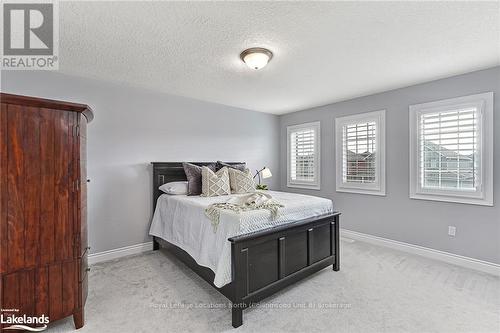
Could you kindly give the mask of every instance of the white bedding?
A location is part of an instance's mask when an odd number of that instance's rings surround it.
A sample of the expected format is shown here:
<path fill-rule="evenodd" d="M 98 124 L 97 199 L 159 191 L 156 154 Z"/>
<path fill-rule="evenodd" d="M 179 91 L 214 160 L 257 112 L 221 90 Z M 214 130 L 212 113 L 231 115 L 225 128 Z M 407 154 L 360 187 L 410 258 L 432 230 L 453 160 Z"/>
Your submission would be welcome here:
<path fill-rule="evenodd" d="M 242 195 L 235 194 L 227 196 L 211 197 L 206 197 L 179 195 L 161 195 L 158 200 L 150 231 L 150 235 L 159 237 L 185 250 L 199 265 L 209 267 L 215 274 L 214 285 L 220 288 L 231 281 L 231 254 L 230 243 L 227 239 L 233 236 L 264 229 L 281 224 L 289 223 L 311 217 L 315 217 L 333 212 L 333 204 L 331 200 L 312 196 L 284 192 L 266 191 L 285 207 L 279 210 L 279 217 L 272 221 L 270 211 L 264 210 L 251 211 L 238 214 L 227 210 L 221 213 L 219 225 L 216 230 L 205 214 L 205 208 L 212 203 L 225 202 L 233 197 Z"/>

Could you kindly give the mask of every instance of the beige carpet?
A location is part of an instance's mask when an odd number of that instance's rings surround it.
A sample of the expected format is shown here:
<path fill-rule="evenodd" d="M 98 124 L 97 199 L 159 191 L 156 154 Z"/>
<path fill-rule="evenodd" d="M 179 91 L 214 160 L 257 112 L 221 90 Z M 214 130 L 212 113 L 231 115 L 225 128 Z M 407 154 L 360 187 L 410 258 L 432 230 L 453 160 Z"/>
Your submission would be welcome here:
<path fill-rule="evenodd" d="M 232 328 L 230 311 L 227 307 L 227 300 L 200 278 L 167 252 L 153 252 L 100 264 L 93 266 L 89 281 L 90 290 L 86 308 L 86 326 L 77 332 L 203 332 L 211 331 L 247 332 L 305 332 L 316 331 L 345 332 L 500 332 L 500 279 L 489 275 L 397 251 L 360 242 L 350 242 L 342 241 L 342 271 L 335 272 L 327 268 L 264 301 L 260 306 L 244 312 L 244 325 L 236 330 Z M 50 324 L 48 332 L 74 332 L 72 318 Z"/>

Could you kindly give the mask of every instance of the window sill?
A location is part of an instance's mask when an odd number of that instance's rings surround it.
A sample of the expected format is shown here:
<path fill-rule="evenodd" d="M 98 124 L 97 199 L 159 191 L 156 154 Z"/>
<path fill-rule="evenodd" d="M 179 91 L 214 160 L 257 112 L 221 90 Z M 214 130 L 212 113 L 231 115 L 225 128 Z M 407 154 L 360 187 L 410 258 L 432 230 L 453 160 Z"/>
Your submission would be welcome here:
<path fill-rule="evenodd" d="M 410 199 L 414 199 L 432 201 L 446 202 L 455 203 L 467 204 L 487 206 L 493 206 L 493 199 L 485 199 L 475 198 L 459 197 L 443 195 L 427 194 L 422 194 L 412 193 L 410 195 Z"/>
<path fill-rule="evenodd" d="M 379 196 L 386 196 L 386 192 L 385 191 L 377 190 L 361 189 L 357 188 L 353 188 L 337 187 L 336 190 L 336 192 L 352 193 L 359 194 L 363 194 Z"/>
<path fill-rule="evenodd" d="M 320 185 L 315 185 L 301 184 L 297 184 L 289 183 L 288 182 L 287 187 L 292 188 L 308 189 L 315 190 L 320 190 Z"/>

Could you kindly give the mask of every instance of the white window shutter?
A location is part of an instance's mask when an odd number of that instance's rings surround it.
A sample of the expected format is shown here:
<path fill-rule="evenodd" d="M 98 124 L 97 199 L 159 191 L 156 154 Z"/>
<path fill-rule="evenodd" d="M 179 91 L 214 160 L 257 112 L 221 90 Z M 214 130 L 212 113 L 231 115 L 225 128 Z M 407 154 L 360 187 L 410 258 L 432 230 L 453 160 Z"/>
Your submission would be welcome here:
<path fill-rule="evenodd" d="M 475 107 L 426 113 L 419 115 L 419 138 L 418 136 L 420 154 L 419 165 L 420 184 L 421 188 L 452 189 L 459 191 L 475 191 L 480 188 L 479 171 L 480 162 L 479 158 L 478 143 L 479 131 L 478 126 L 479 110 Z"/>
<path fill-rule="evenodd" d="M 290 187 L 297 187 L 319 189 L 320 185 L 320 145 L 319 141 L 320 133 L 320 126 L 318 122 L 290 126 L 287 128 L 288 158 L 288 180 L 287 185 Z"/>

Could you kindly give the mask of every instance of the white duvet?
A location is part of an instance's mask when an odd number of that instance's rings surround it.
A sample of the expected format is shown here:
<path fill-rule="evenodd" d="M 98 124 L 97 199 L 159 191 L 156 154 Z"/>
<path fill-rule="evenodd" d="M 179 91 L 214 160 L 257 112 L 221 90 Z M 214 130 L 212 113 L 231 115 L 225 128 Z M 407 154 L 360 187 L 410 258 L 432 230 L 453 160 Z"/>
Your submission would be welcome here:
<path fill-rule="evenodd" d="M 200 265 L 210 268 L 215 274 L 214 285 L 221 287 L 231 282 L 231 252 L 229 238 L 235 236 L 267 228 L 333 212 L 333 205 L 331 200 L 312 196 L 284 192 L 266 191 L 276 200 L 285 206 L 279 210 L 279 217 L 273 221 L 270 211 L 266 210 L 247 211 L 239 214 L 229 211 L 221 211 L 219 226 L 215 228 L 205 214 L 205 208 L 214 203 L 224 202 L 241 195 L 235 194 L 227 196 L 209 197 L 164 194 L 159 197 L 150 230 L 150 235 L 159 237 L 183 249 Z"/>

